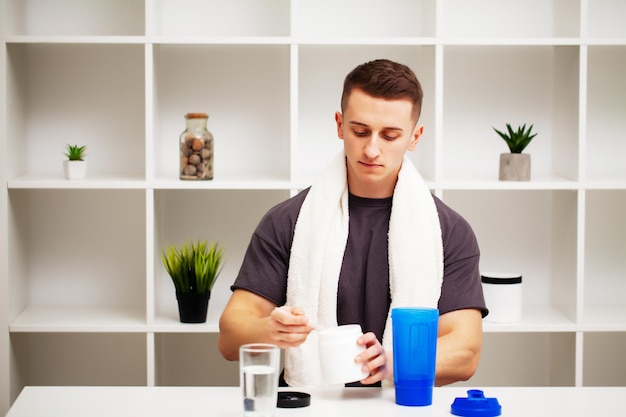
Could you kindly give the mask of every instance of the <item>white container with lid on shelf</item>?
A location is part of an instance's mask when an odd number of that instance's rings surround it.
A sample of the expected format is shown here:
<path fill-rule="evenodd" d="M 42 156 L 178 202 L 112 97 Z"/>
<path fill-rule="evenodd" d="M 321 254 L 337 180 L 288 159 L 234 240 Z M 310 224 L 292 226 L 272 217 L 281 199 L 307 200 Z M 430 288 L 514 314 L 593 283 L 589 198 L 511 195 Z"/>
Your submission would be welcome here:
<path fill-rule="evenodd" d="M 489 314 L 485 317 L 485 321 L 496 323 L 504 323 L 515 322 L 521 320 L 522 314 L 522 275 L 517 273 L 499 272 L 485 272 L 481 274 L 481 278 L 484 295 Z"/>

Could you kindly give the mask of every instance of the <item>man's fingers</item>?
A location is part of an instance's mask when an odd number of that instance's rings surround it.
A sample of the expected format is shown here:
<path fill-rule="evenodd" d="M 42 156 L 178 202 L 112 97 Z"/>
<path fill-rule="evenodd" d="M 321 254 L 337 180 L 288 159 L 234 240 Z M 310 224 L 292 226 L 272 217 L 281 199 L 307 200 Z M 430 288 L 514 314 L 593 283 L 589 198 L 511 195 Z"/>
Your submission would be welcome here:
<path fill-rule="evenodd" d="M 272 318 L 278 322 L 284 325 L 306 325 L 309 321 L 308 317 L 304 316 L 304 312 L 301 308 L 295 307 L 276 307 L 272 313 Z"/>

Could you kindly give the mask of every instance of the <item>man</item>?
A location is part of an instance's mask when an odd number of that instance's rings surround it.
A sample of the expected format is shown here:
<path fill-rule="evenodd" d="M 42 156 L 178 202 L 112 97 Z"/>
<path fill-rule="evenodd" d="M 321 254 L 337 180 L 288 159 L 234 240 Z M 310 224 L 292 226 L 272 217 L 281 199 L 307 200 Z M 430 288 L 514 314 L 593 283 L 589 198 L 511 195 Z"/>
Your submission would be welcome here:
<path fill-rule="evenodd" d="M 345 79 L 340 112 L 335 114 L 338 137 L 343 140 L 344 150 L 328 167 L 313 186 L 271 209 L 261 221 L 253 235 L 230 299 L 220 319 L 219 349 L 227 360 L 238 360 L 238 346 L 251 342 L 269 342 L 285 348 L 285 379 L 289 385 L 320 384 L 315 353 L 316 328 L 339 324 L 360 323 L 365 334 L 357 342 L 367 348 L 357 359 L 369 375 L 360 384 L 370 385 L 393 379 L 393 360 L 389 334 L 389 308 L 410 305 L 438 307 L 440 312 L 436 372 L 436 386 L 470 378 L 477 368 L 482 345 L 482 318 L 487 314 L 478 272 L 479 250 L 474 234 L 466 221 L 430 193 L 405 154 L 414 150 L 424 129 L 418 124 L 423 92 L 415 75 L 407 66 L 386 60 L 377 60 L 357 66 Z"/>

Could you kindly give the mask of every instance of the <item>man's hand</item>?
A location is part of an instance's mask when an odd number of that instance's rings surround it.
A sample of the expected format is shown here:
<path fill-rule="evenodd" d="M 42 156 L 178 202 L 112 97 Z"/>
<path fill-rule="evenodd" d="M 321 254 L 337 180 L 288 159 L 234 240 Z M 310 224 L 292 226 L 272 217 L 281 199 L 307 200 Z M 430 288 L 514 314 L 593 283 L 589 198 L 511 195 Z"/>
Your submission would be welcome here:
<path fill-rule="evenodd" d="M 311 332 L 315 327 L 305 315 L 303 310 L 299 307 L 294 307 L 284 306 L 275 308 L 271 313 L 269 317 L 268 326 L 270 337 L 275 344 L 282 348 L 296 347 L 303 343 Z"/>
<path fill-rule="evenodd" d="M 219 322 L 220 330 L 218 341 L 218 347 L 225 360 L 239 360 L 239 346 L 249 343 L 268 343 L 275 344 L 282 348 L 294 347 L 303 343 L 314 328 L 309 318 L 305 316 L 303 309 L 298 307 L 278 307 L 269 300 L 254 293 L 241 289 L 236 289 L 233 293 L 223 312 Z"/>
<path fill-rule="evenodd" d="M 370 374 L 368 377 L 360 381 L 363 384 L 372 384 L 387 379 L 393 379 L 392 373 L 393 365 L 391 356 L 387 354 L 373 332 L 368 332 L 362 336 L 357 340 L 357 344 L 365 346 L 366 350 L 355 358 L 357 363 L 361 363 L 363 366 L 362 371 Z"/>

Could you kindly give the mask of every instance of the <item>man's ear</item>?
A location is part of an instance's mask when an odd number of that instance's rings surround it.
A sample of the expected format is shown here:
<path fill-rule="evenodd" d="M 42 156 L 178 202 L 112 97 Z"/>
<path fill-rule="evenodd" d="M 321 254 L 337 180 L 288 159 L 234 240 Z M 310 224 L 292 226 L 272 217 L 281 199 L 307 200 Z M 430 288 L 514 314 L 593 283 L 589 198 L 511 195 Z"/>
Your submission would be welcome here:
<path fill-rule="evenodd" d="M 416 125 L 416 126 L 413 132 L 411 140 L 409 144 L 408 151 L 413 151 L 417 145 L 418 142 L 420 138 L 423 133 L 424 128 L 423 125 Z"/>
<path fill-rule="evenodd" d="M 343 139 L 344 139 L 343 132 L 342 127 L 343 129 L 343 118 L 341 113 L 336 111 L 335 115 L 335 119 L 337 130 L 337 134 L 338 138 Z"/>

